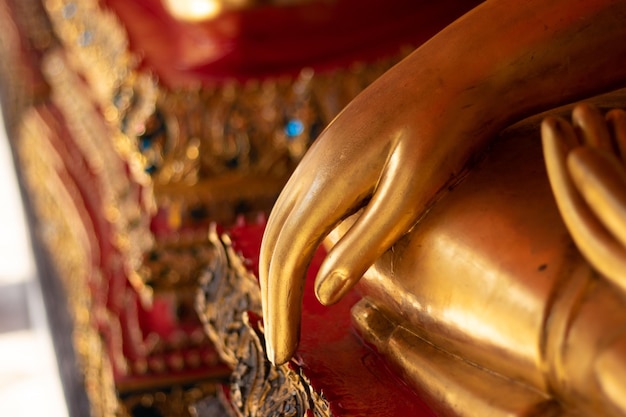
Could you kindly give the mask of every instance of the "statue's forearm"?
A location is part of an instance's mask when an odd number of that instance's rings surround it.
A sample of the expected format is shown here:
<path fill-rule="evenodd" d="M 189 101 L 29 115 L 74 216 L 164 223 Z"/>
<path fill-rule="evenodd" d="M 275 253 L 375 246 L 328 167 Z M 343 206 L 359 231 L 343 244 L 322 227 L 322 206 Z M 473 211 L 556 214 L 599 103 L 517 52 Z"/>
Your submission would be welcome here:
<path fill-rule="evenodd" d="M 451 178 L 455 178 L 471 156 L 483 149 L 486 142 L 508 124 L 529 115 L 626 84 L 626 1 L 594 0 L 519 1 L 515 0 L 495 0 L 485 2 L 449 26 L 421 47 L 372 86 L 374 92 L 395 86 L 403 86 L 394 100 L 417 120 L 419 140 L 415 141 L 407 153 L 418 160 L 420 179 L 415 179 L 416 209 L 422 211 Z M 366 97 L 374 102 L 375 93 Z M 383 107 L 395 107 L 379 103 Z"/>
<path fill-rule="evenodd" d="M 425 80 L 430 83 L 431 97 L 445 101 L 439 111 L 453 113 L 470 127 L 480 129 L 477 123 L 492 122 L 490 131 L 495 132 L 505 123 L 528 114 L 612 88 L 626 82 L 626 2 L 606 0 L 533 0 L 521 2 L 516 0 L 496 0 L 486 2 L 452 24 L 406 59 L 398 68 L 397 78 L 412 72 L 418 76 L 410 76 L 413 91 L 423 94 Z"/>

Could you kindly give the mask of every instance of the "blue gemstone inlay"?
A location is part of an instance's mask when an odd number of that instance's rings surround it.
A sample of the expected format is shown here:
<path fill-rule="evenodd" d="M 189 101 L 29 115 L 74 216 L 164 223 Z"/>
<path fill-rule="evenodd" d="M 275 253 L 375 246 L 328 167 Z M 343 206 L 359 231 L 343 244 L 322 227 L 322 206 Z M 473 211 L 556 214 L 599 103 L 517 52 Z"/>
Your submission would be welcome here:
<path fill-rule="evenodd" d="M 93 36 L 92 32 L 89 31 L 85 31 L 80 34 L 78 38 L 78 42 L 80 46 L 87 46 L 91 44 L 93 40 Z"/>
<path fill-rule="evenodd" d="M 75 14 L 77 10 L 77 7 L 75 3 L 71 2 L 65 5 L 62 9 L 62 15 L 64 19 L 68 19 L 72 18 Z"/>
<path fill-rule="evenodd" d="M 116 92 L 113 98 L 113 102 L 114 106 L 118 109 L 121 109 L 123 104 L 124 104 L 124 98 L 119 90 L 118 92 Z"/>
<path fill-rule="evenodd" d="M 284 129 L 285 133 L 289 138 L 293 138 L 301 134 L 304 130 L 304 126 L 302 122 L 300 120 L 296 119 L 291 119 L 286 124 Z"/>
<path fill-rule="evenodd" d="M 148 150 L 152 145 L 152 138 L 141 138 L 139 142 L 139 147 L 142 152 Z"/>
<path fill-rule="evenodd" d="M 150 175 L 156 172 L 157 170 L 157 168 L 153 163 L 145 168 L 145 172 Z"/>

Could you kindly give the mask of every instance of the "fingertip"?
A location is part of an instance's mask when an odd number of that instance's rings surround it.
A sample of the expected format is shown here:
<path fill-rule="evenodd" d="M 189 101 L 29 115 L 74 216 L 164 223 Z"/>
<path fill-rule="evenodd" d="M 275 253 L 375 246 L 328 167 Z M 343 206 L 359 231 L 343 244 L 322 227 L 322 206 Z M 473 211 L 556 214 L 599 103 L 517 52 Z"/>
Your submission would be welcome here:
<path fill-rule="evenodd" d="M 541 123 L 541 130 L 542 136 L 550 135 L 551 136 L 556 136 L 561 129 L 561 122 L 562 120 L 556 117 L 550 116 L 543 119 Z"/>
<path fill-rule="evenodd" d="M 284 343 L 286 341 L 278 335 L 273 334 L 271 335 L 266 335 L 266 351 L 267 359 L 271 362 L 273 366 L 279 366 L 289 361 L 294 355 L 297 349 L 297 343 L 292 344 Z"/>
<path fill-rule="evenodd" d="M 618 108 L 614 109 L 611 109 L 611 110 L 607 112 L 606 116 L 605 116 L 607 120 L 616 121 L 622 125 L 626 122 L 626 111 L 622 109 L 616 109 Z"/>
<path fill-rule="evenodd" d="M 268 283 L 265 314 L 267 347 L 269 345 L 268 356 L 273 364 L 281 364 L 289 360 L 297 348 L 299 340 L 302 308 L 302 296 L 305 277 L 298 268 L 289 268 L 290 262 L 280 257 L 272 260 L 269 275 L 271 279 Z"/>
<path fill-rule="evenodd" d="M 274 366 L 279 366 L 289 361 L 293 356 L 297 349 L 299 341 L 299 322 L 298 325 L 298 329 L 285 330 L 284 326 L 278 323 L 274 326 L 271 326 L 266 329 L 265 340 L 265 347 L 267 358 Z"/>
<path fill-rule="evenodd" d="M 568 123 L 564 119 L 554 116 L 548 116 L 543 119 L 541 125 L 542 132 L 549 133 L 553 135 L 557 135 L 563 130 L 563 126 Z"/>
<path fill-rule="evenodd" d="M 584 127 L 588 123 L 599 118 L 602 119 L 601 114 L 597 108 L 593 106 L 588 103 L 582 102 L 584 103 L 577 104 L 572 111 L 572 123 L 576 126 Z"/>
<path fill-rule="evenodd" d="M 268 359 L 275 367 L 276 365 L 276 360 L 275 351 L 273 347 L 273 345 L 268 337 L 267 336 L 265 340 L 266 354 Z"/>
<path fill-rule="evenodd" d="M 315 293 L 318 300 L 325 306 L 330 306 L 340 301 L 357 283 L 366 271 L 387 248 L 380 245 L 381 240 L 367 241 L 362 240 L 363 230 L 357 226 L 358 220 L 329 252 L 319 269 L 315 281 Z"/>
<path fill-rule="evenodd" d="M 282 314 L 282 311 L 269 311 L 273 316 L 270 326 L 266 330 L 266 351 L 268 358 L 273 365 L 278 366 L 289 361 L 297 349 L 300 335 L 300 315 L 293 316 Z"/>
<path fill-rule="evenodd" d="M 605 119 L 600 111 L 595 107 L 587 103 L 583 103 L 576 106 L 572 112 L 572 121 L 575 128 L 579 131 L 581 138 L 585 144 L 607 150 L 612 150 L 612 145 Z"/>
<path fill-rule="evenodd" d="M 541 124 L 543 128 L 545 125 L 545 128 L 553 130 L 556 129 L 557 125 L 558 124 L 560 119 L 558 117 L 552 116 L 548 116 L 543 119 Z"/>
<path fill-rule="evenodd" d="M 336 303 L 352 288 L 351 281 L 348 279 L 347 274 L 337 271 L 333 271 L 329 274 L 318 276 L 315 283 L 315 293 L 317 298 L 323 305 L 328 306 Z"/>
<path fill-rule="evenodd" d="M 541 134 L 544 152 L 548 151 L 553 152 L 559 149 L 563 152 L 565 152 L 580 145 L 576 134 L 571 124 L 565 120 L 559 117 L 550 116 L 543 119 L 541 126 Z"/>
<path fill-rule="evenodd" d="M 270 361 L 274 366 L 278 366 L 282 365 L 286 363 L 294 356 L 297 349 L 297 344 L 293 345 L 289 345 L 281 343 L 278 343 L 274 345 L 273 344 L 271 352 L 268 352 L 268 357 Z"/>
<path fill-rule="evenodd" d="M 541 125 L 541 132 L 542 142 L 544 147 L 550 143 L 554 142 L 555 139 L 558 132 L 559 122 L 556 118 L 552 117 L 547 117 L 542 120 Z"/>

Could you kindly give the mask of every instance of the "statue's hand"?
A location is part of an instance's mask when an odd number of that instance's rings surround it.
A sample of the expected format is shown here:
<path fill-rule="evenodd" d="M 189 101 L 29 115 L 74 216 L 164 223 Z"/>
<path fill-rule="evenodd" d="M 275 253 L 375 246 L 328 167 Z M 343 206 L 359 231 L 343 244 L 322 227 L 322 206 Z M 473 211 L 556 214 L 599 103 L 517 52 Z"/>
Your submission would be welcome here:
<path fill-rule="evenodd" d="M 572 116 L 573 126 L 565 120 L 552 118 L 546 119 L 542 126 L 543 146 L 549 178 L 559 209 L 576 245 L 594 267 L 617 285 L 626 291 L 626 112 L 614 109 L 604 117 L 596 109 L 586 105 L 580 105 L 574 109 Z"/>
<path fill-rule="evenodd" d="M 626 27 L 623 23 L 626 3 L 609 0 L 577 1 L 510 0 L 486 1 L 440 32 L 379 79 L 353 101 L 321 136 L 302 161 L 281 195 L 269 220 L 261 251 L 260 276 L 269 358 L 276 362 L 286 362 L 297 346 L 305 271 L 313 252 L 326 234 L 342 219 L 365 206 L 356 222 L 330 252 L 321 267 L 316 282 L 316 294 L 325 305 L 335 302 L 351 288 L 371 264 L 396 240 L 410 228 L 447 183 L 455 179 L 473 152 L 481 150 L 487 140 L 508 123 L 521 117 L 612 87 L 626 78 L 623 64 L 626 59 Z"/>
<path fill-rule="evenodd" d="M 438 122 L 431 119 L 438 109 L 435 102 L 413 91 L 409 94 L 406 84 L 395 77 L 402 70 L 389 72 L 353 101 L 320 136 L 301 162 L 280 196 L 269 219 L 260 254 L 260 275 L 269 358 L 280 364 L 290 358 L 298 342 L 303 287 L 306 270 L 313 254 L 322 240 L 341 220 L 363 208 L 353 226 L 328 254 L 317 274 L 315 289 L 318 299 L 325 305 L 334 303 L 347 293 L 375 260 L 401 236 L 409 230 L 437 193 L 458 171 L 471 144 L 452 146 L 456 132 L 450 125 L 463 126 L 462 121 L 453 125 L 441 111 Z M 467 120 L 478 120 L 473 113 Z"/>

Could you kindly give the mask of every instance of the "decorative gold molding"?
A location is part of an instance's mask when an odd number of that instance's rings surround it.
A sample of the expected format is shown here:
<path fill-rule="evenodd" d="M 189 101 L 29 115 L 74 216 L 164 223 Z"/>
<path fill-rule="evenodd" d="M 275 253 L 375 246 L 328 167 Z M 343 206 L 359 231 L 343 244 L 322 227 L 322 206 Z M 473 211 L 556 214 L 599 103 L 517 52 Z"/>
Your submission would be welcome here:
<path fill-rule="evenodd" d="M 54 266 L 67 294 L 69 309 L 74 322 L 73 341 L 85 380 L 85 388 L 91 405 L 92 417 L 103 417 L 114 416 L 121 412 L 117 398 L 109 356 L 105 352 L 102 340 L 93 321 L 99 313 L 95 308 L 89 287 L 89 277 L 97 280 L 101 273 L 95 266 L 94 257 L 94 243 L 91 239 L 94 233 L 85 208 L 78 197 L 79 193 L 71 182 L 61 180 L 60 175 L 66 176 L 61 158 L 49 143 L 47 137 L 50 133 L 46 124 L 38 115 L 34 108 L 25 114 L 19 129 L 19 134 L 15 144 L 23 176 L 39 221 L 38 234 L 49 254 Z"/>
<path fill-rule="evenodd" d="M 224 360 L 234 369 L 230 386 L 231 402 L 238 415 L 243 417 L 284 415 L 291 416 L 307 416 L 311 411 L 315 417 L 331 417 L 329 405 L 321 393 L 316 392 L 306 377 L 292 362 L 275 368 L 268 360 L 264 349 L 263 330 L 260 321 L 261 308 L 259 283 L 245 267 L 242 258 L 234 252 L 229 237 L 225 235 L 220 238 L 213 227 L 209 234 L 209 241 L 214 249 L 215 256 L 201 278 L 201 288 L 197 296 L 197 309 L 207 332 Z"/>

